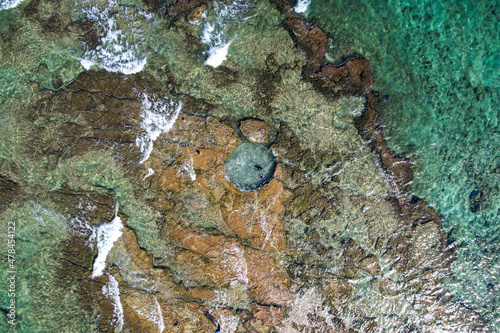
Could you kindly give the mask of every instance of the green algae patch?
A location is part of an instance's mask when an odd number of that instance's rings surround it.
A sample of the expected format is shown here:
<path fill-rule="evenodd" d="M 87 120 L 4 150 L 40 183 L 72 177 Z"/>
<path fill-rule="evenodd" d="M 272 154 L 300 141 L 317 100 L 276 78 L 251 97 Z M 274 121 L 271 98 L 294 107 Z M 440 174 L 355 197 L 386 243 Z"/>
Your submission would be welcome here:
<path fill-rule="evenodd" d="M 226 172 L 233 184 L 238 188 L 244 191 L 251 191 L 259 189 L 269 183 L 272 179 L 276 166 L 276 162 L 275 158 L 269 149 L 262 145 L 247 142 L 242 144 L 235 149 L 228 158 L 225 163 Z"/>
<path fill-rule="evenodd" d="M 80 157 L 74 157 L 65 161 L 60 163 L 57 169 L 52 172 L 45 180 L 47 190 L 52 192 L 60 190 L 63 186 L 68 185 L 70 188 L 85 191 L 92 191 L 101 192 L 105 195 L 109 191 L 113 192 L 115 199 L 119 206 L 119 212 L 124 213 L 128 217 L 126 225 L 136 231 L 140 245 L 150 253 L 152 253 L 156 256 L 166 256 L 169 252 L 164 243 L 159 239 L 157 221 L 160 215 L 143 201 L 137 198 L 137 192 L 132 182 L 125 175 L 124 171 L 110 153 L 102 152 L 92 152 Z"/>
<path fill-rule="evenodd" d="M 66 218 L 58 212 L 50 201 L 33 201 L 13 205 L 1 215 L 0 224 L 7 231 L 7 225 L 15 227 L 15 241 L 13 257 L 16 261 L 8 262 L 7 249 L 7 232 L 0 234 L 0 243 L 5 254 L 0 259 L 2 270 L 0 274 L 0 307 L 6 310 L 11 299 L 15 299 L 16 311 L 16 325 L 12 326 L 6 322 L 7 316 L 2 316 L 0 322 L 0 332 L 51 332 L 64 331 L 73 326 L 80 332 L 93 332 L 95 328 L 92 314 L 82 309 L 79 305 L 79 288 L 73 277 L 62 277 L 69 280 L 62 280 L 60 273 L 64 243 L 71 237 Z M 9 289 L 7 277 L 14 275 L 16 285 L 14 298 L 8 293 Z"/>

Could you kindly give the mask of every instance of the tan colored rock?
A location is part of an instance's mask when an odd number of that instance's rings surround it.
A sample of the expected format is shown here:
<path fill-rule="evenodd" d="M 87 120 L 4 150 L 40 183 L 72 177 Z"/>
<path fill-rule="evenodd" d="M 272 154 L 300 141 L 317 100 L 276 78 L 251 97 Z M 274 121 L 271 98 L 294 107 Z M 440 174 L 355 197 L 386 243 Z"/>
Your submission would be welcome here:
<path fill-rule="evenodd" d="M 282 204 L 283 187 L 281 182 L 274 180 L 269 184 L 257 192 L 244 192 L 238 191 L 236 195 L 226 196 L 223 200 L 223 212 L 224 218 L 230 229 L 240 238 L 248 240 L 254 248 L 270 252 L 283 251 L 285 247 L 285 239 L 282 216 L 285 210 Z"/>
<path fill-rule="evenodd" d="M 160 177 L 159 181 L 159 185 L 162 189 L 172 191 L 179 191 L 183 189 L 187 185 L 185 185 L 184 181 L 187 177 L 179 173 L 178 169 L 172 168 L 168 168 L 163 170 Z"/>
<path fill-rule="evenodd" d="M 262 145 L 267 145 L 269 142 L 269 140 L 271 129 L 269 125 L 262 121 L 254 119 L 249 119 L 241 122 L 239 127 L 242 133 L 250 142 L 264 144 Z"/>
<path fill-rule="evenodd" d="M 221 123 L 217 118 L 211 117 L 202 118 L 194 116 L 190 116 L 184 115 L 180 120 L 176 121 L 174 126 L 170 132 L 166 134 L 166 138 L 175 140 L 176 144 L 180 146 L 189 146 L 194 148 L 193 151 L 195 154 L 195 149 L 210 149 L 214 151 L 221 152 L 228 155 L 241 143 L 241 139 L 235 134 L 231 127 Z"/>
<path fill-rule="evenodd" d="M 277 266 L 270 254 L 251 248 L 245 247 L 235 240 L 218 236 L 197 233 L 188 229 L 181 230 L 176 228 L 172 230 L 171 235 L 184 247 L 204 256 L 209 260 L 209 264 L 204 267 L 200 267 L 211 280 L 218 285 L 225 285 L 233 281 L 248 285 L 248 295 L 253 299 L 261 303 L 285 306 L 289 305 L 291 301 L 291 297 L 288 289 L 289 281 L 288 275 Z"/>
<path fill-rule="evenodd" d="M 266 327 L 268 329 L 274 327 L 280 326 L 285 315 L 285 311 L 284 308 L 277 307 L 271 306 L 265 306 L 257 304 L 252 304 L 252 312 L 256 320 L 260 321 L 260 326 Z M 256 325 L 252 325 L 253 327 L 258 326 Z"/>

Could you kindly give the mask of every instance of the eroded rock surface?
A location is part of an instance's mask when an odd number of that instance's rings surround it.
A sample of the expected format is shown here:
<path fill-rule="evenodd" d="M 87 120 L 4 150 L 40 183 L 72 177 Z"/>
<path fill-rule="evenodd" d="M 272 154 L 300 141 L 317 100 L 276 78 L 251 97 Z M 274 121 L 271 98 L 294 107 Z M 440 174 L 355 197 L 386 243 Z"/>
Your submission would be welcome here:
<path fill-rule="evenodd" d="M 266 145 L 269 143 L 271 132 L 271 127 L 264 122 L 254 119 L 248 119 L 241 122 L 239 127 L 242 133 L 250 142 L 264 144 L 262 145 Z"/>
<path fill-rule="evenodd" d="M 78 291 L 80 308 L 91 314 L 98 332 L 215 332 L 211 316 L 221 325 L 223 332 L 381 332 L 389 330 L 433 332 L 438 331 L 481 331 L 484 326 L 481 318 L 452 298 L 442 284 L 453 256 L 437 213 L 423 200 L 408 200 L 406 191 L 411 178 L 410 162 L 391 153 L 377 124 L 379 95 L 372 91 L 373 80 L 367 60 L 357 56 L 340 66 L 329 65 L 324 56 L 328 46 L 328 36 L 320 28 L 299 18 L 287 19 L 283 26 L 267 17 L 253 23 L 251 30 L 260 25 L 267 29 L 257 37 L 260 43 L 248 43 L 254 61 L 234 51 L 240 62 L 229 59 L 219 68 L 206 68 L 187 51 L 190 63 L 164 70 L 127 75 L 88 71 L 56 92 L 47 92 L 22 118 L 32 129 L 22 153 L 38 163 L 34 175 L 21 185 L 1 176 L 0 194 L 5 200 L 0 212 L 20 196 L 25 186 L 58 209 L 71 229 L 70 236 L 59 244 L 62 249 L 57 268 L 57 287 L 71 286 Z M 268 146 L 278 161 L 273 180 L 260 190 L 246 193 L 235 188 L 226 175 L 223 163 L 244 137 Z M 108 253 L 104 273 L 93 277 L 93 265 L 100 250 L 95 231 L 119 216 L 124 228 Z M 180 1 L 167 9 L 167 16 L 177 18 L 176 26 L 184 43 L 191 41 L 189 20 L 198 20 L 207 6 L 199 1 Z M 172 119 L 172 127 L 148 138 L 147 114 L 155 103 L 180 106 L 180 112 Z M 355 111 L 345 111 L 346 96 L 355 96 Z M 274 1 L 284 13 L 291 5 L 285 1 Z M 140 149 L 139 139 L 148 141 L 149 155 Z M 280 54 L 268 45 L 280 45 Z M 158 2 L 146 1 L 155 10 Z"/>
<path fill-rule="evenodd" d="M 45 110 L 56 108 L 56 102 L 68 105 L 64 112 L 76 118 L 92 144 L 83 140 L 67 141 L 73 157 L 103 144 L 112 146 L 127 175 L 137 186 L 136 197 L 143 198 L 159 214 L 156 223 L 158 241 L 166 243 L 169 255 L 159 256 L 142 249 L 126 215 L 121 215 L 126 228 L 108 256 L 106 274 L 91 279 L 93 259 L 97 249 L 89 250 L 85 242 L 91 236 L 74 237 L 67 243 L 65 257 L 68 263 L 62 275 L 82 278 L 82 303 L 98 315 L 98 330 L 109 331 L 118 328 L 149 332 L 180 329 L 185 332 L 210 331 L 215 327 L 203 312 L 208 311 L 226 330 L 271 332 L 275 327 L 284 332 L 314 328 L 321 331 L 370 331 L 384 325 L 400 325 L 399 319 L 384 319 L 386 314 L 404 310 L 406 318 L 429 318 L 418 326 L 426 331 L 437 325 L 466 325 L 471 314 L 448 297 L 440 281 L 452 256 L 437 215 L 426 203 L 414 201 L 408 214 L 400 215 L 399 205 L 390 200 L 392 193 L 381 178 L 364 189 L 350 187 L 352 172 L 338 151 L 311 159 L 313 151 L 302 148 L 300 140 L 285 122 L 273 130 L 277 134 L 269 144 L 278 161 L 275 177 L 266 187 L 254 192 L 243 192 L 235 188 L 225 174 L 224 161 L 242 141 L 229 125 L 214 117 L 201 117 L 190 113 L 200 107 L 195 99 L 189 101 L 171 131 L 155 142 L 152 156 L 141 166 L 136 163 L 141 157 L 132 136 L 140 132 L 140 126 L 132 120 L 141 112 L 138 97 L 123 98 L 121 94 L 134 96 L 132 84 L 139 86 L 141 78 L 126 79 L 112 74 L 97 74 L 90 80 L 91 75 L 83 75 L 65 91 L 57 93 L 45 106 Z M 71 190 L 62 188 L 53 199 L 63 207 L 76 206 L 82 200 L 96 207 L 86 219 L 108 224 L 113 217 L 112 191 L 105 194 L 80 192 L 78 197 Z M 366 149 L 363 168 L 376 168 L 376 157 Z M 461 315 L 458 323 L 441 317 L 451 306 Z M 116 134 L 128 126 L 137 128 L 128 139 Z M 324 174 L 319 166 L 326 160 L 332 165 L 330 172 Z M 369 184 L 370 173 L 360 172 L 360 181 Z M 271 129 L 271 125 L 259 123 L 257 128 Z M 110 84 L 123 90 L 108 91 Z M 114 297 L 110 290 L 119 290 L 119 297 Z M 346 320 L 353 315 L 361 320 L 355 321 Z M 116 120 L 108 122 L 107 113 Z M 383 303 L 392 309 L 379 308 Z"/>

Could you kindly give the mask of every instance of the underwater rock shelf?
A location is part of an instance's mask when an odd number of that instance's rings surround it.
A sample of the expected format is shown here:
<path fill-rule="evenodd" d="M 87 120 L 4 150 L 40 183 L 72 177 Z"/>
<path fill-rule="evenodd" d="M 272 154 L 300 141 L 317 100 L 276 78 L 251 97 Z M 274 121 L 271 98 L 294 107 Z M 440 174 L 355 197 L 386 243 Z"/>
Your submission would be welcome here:
<path fill-rule="evenodd" d="M 248 142 L 240 145 L 232 152 L 226 161 L 225 164 L 226 171 L 232 183 L 238 188 L 244 191 L 253 191 L 261 188 L 269 183 L 272 179 L 276 166 L 276 162 L 275 158 L 269 149 L 262 145 Z"/>

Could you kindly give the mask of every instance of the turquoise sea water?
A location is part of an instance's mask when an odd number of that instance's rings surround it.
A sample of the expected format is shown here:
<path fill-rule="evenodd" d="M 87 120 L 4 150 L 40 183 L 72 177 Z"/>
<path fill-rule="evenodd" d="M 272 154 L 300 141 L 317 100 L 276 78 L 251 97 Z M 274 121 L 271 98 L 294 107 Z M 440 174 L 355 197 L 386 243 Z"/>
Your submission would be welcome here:
<path fill-rule="evenodd" d="M 415 177 L 411 188 L 414 194 L 430 202 L 444 218 L 443 225 L 456 247 L 457 258 L 452 267 L 452 275 L 447 281 L 447 286 L 459 299 L 485 317 L 493 331 L 500 331 L 500 249 L 499 201 L 500 178 L 500 142 L 498 97 L 500 93 L 500 5 L 500 1 L 432 0 L 419 1 L 331 0 L 313 0 L 306 13 L 309 19 L 318 20 L 331 36 L 329 56 L 332 61 L 341 62 L 344 57 L 354 53 L 361 53 L 370 60 L 376 82 L 375 88 L 386 98 L 381 121 L 385 134 L 394 150 L 405 153 L 415 162 Z"/>
<path fill-rule="evenodd" d="M 387 99 L 381 123 L 392 147 L 409 155 L 415 163 L 416 173 L 412 191 L 435 206 L 444 218 L 444 227 L 455 244 L 457 257 L 447 284 L 456 297 L 485 317 L 494 331 L 500 331 L 500 288 L 498 282 L 500 267 L 498 244 L 499 183 L 498 144 L 500 140 L 498 128 L 499 43 L 498 2 L 430 1 L 413 2 L 337 1 L 313 1 L 306 13 L 310 19 L 319 20 L 332 36 L 329 56 L 335 63 L 354 53 L 360 53 L 368 58 L 375 73 L 376 87 Z M 176 79 L 191 95 L 205 98 L 209 93 L 200 85 L 187 86 L 209 72 L 198 68 L 214 53 L 230 43 L 229 58 L 241 68 L 256 66 L 260 55 L 242 48 L 251 42 L 268 43 L 275 40 L 265 33 L 246 40 L 244 30 L 275 29 L 280 25 L 278 17 L 266 14 L 273 7 L 265 2 L 230 1 L 214 6 L 200 23 L 194 23 L 184 31 L 169 28 L 169 21 L 149 13 L 142 1 L 84 0 L 80 1 L 40 2 L 25 0 L 16 8 L 0 11 L 0 27 L 6 43 L 0 46 L 4 68 L 0 68 L 0 163 L 5 162 L 1 170 L 35 194 L 60 188 L 66 181 L 83 190 L 112 189 L 122 212 L 128 216 L 127 225 L 137 231 L 143 245 L 153 253 L 164 255 L 168 250 L 163 242 L 156 242 L 155 211 L 135 196 L 133 185 L 125 179 L 121 170 L 105 153 L 90 154 L 81 160 L 61 160 L 57 169 L 48 172 L 51 160 L 38 161 L 20 153 L 22 145 L 35 127 L 17 125 L 16 110 L 24 110 L 47 90 L 52 90 L 70 82 L 86 68 L 126 73 L 141 71 L 158 75 L 160 66 L 179 74 Z M 78 306 L 78 284 L 73 280 L 63 288 L 50 282 L 60 264 L 52 254 L 60 251 L 58 246 L 71 235 L 68 220 L 48 198 L 30 194 L 26 203 L 12 206 L 3 215 L 3 221 L 19 221 L 18 266 L 19 272 L 19 300 L 20 332 L 56 331 L 62 327 L 77 326 L 79 331 L 91 331 L 96 319 Z M 43 31 L 38 22 L 57 10 L 60 18 L 66 25 L 77 18 L 86 17 L 96 22 L 98 48 L 87 48 L 75 39 L 59 37 Z M 229 109 L 237 109 L 239 118 L 252 111 L 238 107 L 245 99 L 235 99 L 230 92 L 222 96 Z M 199 51 L 182 52 L 197 45 L 182 45 L 184 32 L 200 37 Z M 165 122 L 156 129 L 145 115 L 141 124 L 152 142 L 155 130 L 166 128 Z M 253 162 L 248 165 L 252 184 L 258 177 Z M 259 163 L 271 178 L 275 159 L 269 158 L 269 168 Z M 37 20 L 26 15 L 35 9 L 40 16 Z M 11 170 L 8 163 L 20 166 L 18 174 Z M 341 128 L 346 124 L 335 117 L 335 126 Z M 144 98 L 142 102 L 156 108 L 155 102 Z M 316 104 L 305 100 L 311 114 Z M 31 257 L 39 258 L 40 265 L 32 265 Z M 356 97 L 353 101 L 356 111 L 360 102 Z M 358 292 L 365 298 L 368 287 Z M 194 64 L 185 73 L 186 63 Z M 307 94 L 298 91 L 298 100 Z M 0 0 L 1 5 L 16 1 Z M 3 303 L 7 298 L 4 292 L 0 297 Z"/>

